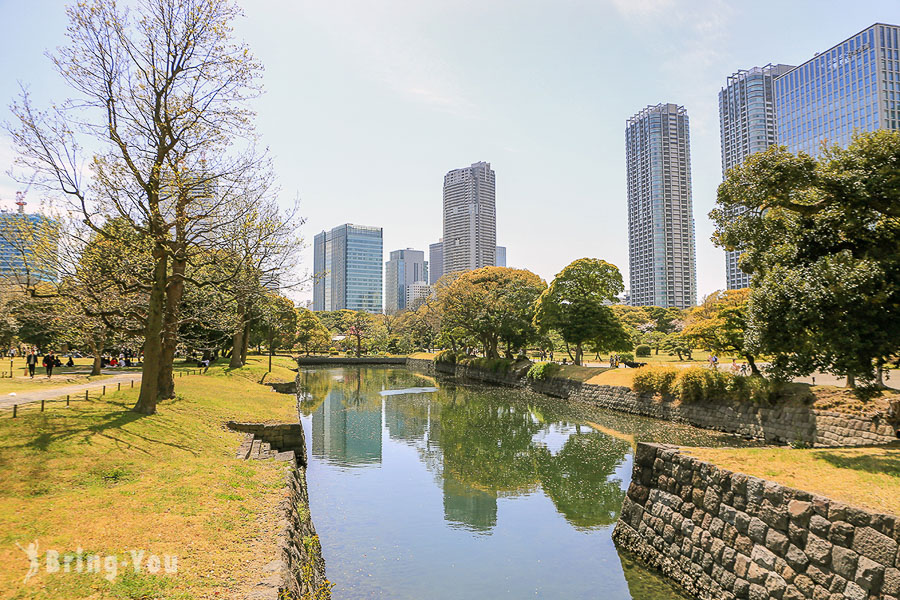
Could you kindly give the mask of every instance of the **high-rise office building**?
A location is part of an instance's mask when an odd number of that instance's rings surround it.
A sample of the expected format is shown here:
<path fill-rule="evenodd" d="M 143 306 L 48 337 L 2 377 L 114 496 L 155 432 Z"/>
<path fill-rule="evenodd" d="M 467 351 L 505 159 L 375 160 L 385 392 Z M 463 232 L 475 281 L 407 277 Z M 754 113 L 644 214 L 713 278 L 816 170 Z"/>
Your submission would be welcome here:
<path fill-rule="evenodd" d="M 407 288 L 414 283 L 427 281 L 427 270 L 423 251 L 416 250 L 408 248 L 404 250 L 396 250 L 389 253 L 390 260 L 385 263 L 385 314 L 393 314 L 407 307 Z"/>
<path fill-rule="evenodd" d="M 777 78 L 775 82 L 775 89 L 778 143 L 787 146 L 791 152 L 803 151 L 814 156 L 819 154 L 822 144 L 847 146 L 855 131 L 872 131 L 880 129 L 900 129 L 900 26 L 877 23 L 823 52 Z"/>
<path fill-rule="evenodd" d="M 316 235 L 314 239 L 314 270 L 313 311 L 329 311 L 345 309 L 382 313 L 382 228 L 345 224 Z"/>
<path fill-rule="evenodd" d="M 495 173 L 487 162 L 477 162 L 466 168 L 452 170 L 445 175 L 443 187 L 443 275 L 496 265 L 496 228 Z"/>
<path fill-rule="evenodd" d="M 629 235 L 630 297 L 631 304 L 686 308 L 696 304 L 696 267 L 694 226 L 692 207 L 689 120 L 685 108 L 674 104 L 659 104 L 647 107 L 628 119 L 625 132 L 626 148 Z"/>
<path fill-rule="evenodd" d="M 506 252 L 506 247 L 502 246 L 496 246 L 496 266 L 501 267 L 507 267 Z"/>
<path fill-rule="evenodd" d="M 428 280 L 429 284 L 433 285 L 440 279 L 443 274 L 443 237 L 440 241 L 429 246 L 429 276 Z"/>
<path fill-rule="evenodd" d="M 40 281 L 47 282 L 57 280 L 58 241 L 58 222 L 39 214 L 28 214 L 21 212 L 0 212 L 0 278 L 20 284 L 30 285 Z"/>
<path fill-rule="evenodd" d="M 776 142 L 776 124 L 774 80 L 795 67 L 788 65 L 770 65 L 745 70 L 741 70 L 728 77 L 726 85 L 719 91 L 719 105 L 722 173 L 724 177 L 728 170 L 741 164 L 750 155 L 765 150 Z M 737 266 L 740 250 L 726 251 L 726 279 L 728 289 L 738 289 L 750 286 L 750 277 Z M 743 210 L 731 211 L 731 216 L 738 216 Z"/>
<path fill-rule="evenodd" d="M 425 281 L 416 281 L 407 286 L 406 291 L 406 308 L 413 310 L 417 308 L 420 301 L 433 295 L 435 290 Z"/>

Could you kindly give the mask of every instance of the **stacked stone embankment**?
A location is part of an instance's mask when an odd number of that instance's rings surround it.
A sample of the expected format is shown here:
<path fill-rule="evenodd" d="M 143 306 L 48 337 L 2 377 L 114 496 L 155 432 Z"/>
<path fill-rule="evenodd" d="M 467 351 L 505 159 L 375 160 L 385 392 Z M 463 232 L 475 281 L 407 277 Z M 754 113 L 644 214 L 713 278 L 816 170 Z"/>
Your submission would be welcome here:
<path fill-rule="evenodd" d="M 703 600 L 764 599 L 795 600 L 861 600 L 874 599 L 895 600 L 900 596 L 899 517 L 855 508 L 824 497 L 724 469 L 685 454 L 674 447 L 640 443 L 635 452 L 633 476 L 612 539 L 649 566 L 658 569 L 695 597 Z"/>
<path fill-rule="evenodd" d="M 587 403 L 611 410 L 689 424 L 697 427 L 731 433 L 772 443 L 795 444 L 822 447 L 877 445 L 895 441 L 898 437 L 897 426 L 882 413 L 875 411 L 870 414 L 858 415 L 819 410 L 798 402 L 773 406 L 719 400 L 691 403 L 678 403 L 671 399 L 649 394 L 641 394 L 626 387 L 590 384 L 562 378 L 534 381 L 513 373 L 497 373 L 470 367 L 439 364 L 420 359 L 408 359 L 407 367 L 430 374 L 443 373 L 487 383 L 520 387 L 557 398 Z"/>

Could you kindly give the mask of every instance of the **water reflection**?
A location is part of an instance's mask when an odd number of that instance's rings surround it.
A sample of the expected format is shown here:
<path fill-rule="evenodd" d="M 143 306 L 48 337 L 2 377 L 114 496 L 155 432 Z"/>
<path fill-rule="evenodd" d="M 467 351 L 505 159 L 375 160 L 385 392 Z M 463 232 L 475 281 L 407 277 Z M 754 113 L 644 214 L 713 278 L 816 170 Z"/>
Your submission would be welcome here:
<path fill-rule="evenodd" d="M 452 380 L 435 380 L 400 369 L 384 368 L 357 369 L 304 369 L 298 377 L 304 426 L 310 431 L 310 501 L 332 582 L 337 582 L 333 598 L 519 598 L 523 597 L 675 600 L 678 596 L 663 581 L 619 556 L 610 538 L 630 474 L 634 440 L 711 445 L 736 442 L 734 438 L 674 424 L 611 413 L 515 390 L 462 385 Z M 434 393 L 401 393 L 406 390 L 436 387 Z"/>
<path fill-rule="evenodd" d="M 566 520 L 578 529 L 609 525 L 617 519 L 625 487 L 616 471 L 631 450 L 627 442 L 605 435 L 584 424 L 564 421 L 559 408 L 542 405 L 540 398 L 530 398 L 531 403 L 515 402 L 508 390 L 473 389 L 446 383 L 435 393 L 383 393 L 422 386 L 422 378 L 403 370 L 353 369 L 326 369 L 302 371 L 300 381 L 302 408 L 312 414 L 312 455 L 347 468 L 381 463 L 383 435 L 416 448 L 422 461 L 443 491 L 444 518 L 449 524 L 480 532 L 488 532 L 496 525 L 498 497 L 511 497 L 543 491 Z"/>

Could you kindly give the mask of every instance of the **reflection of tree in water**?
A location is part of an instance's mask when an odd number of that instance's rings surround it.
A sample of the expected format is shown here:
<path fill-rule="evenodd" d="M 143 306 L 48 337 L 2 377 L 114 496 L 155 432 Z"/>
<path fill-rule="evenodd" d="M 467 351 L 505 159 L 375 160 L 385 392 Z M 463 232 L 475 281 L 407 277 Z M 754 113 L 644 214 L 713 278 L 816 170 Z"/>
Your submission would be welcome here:
<path fill-rule="evenodd" d="M 458 524 L 471 531 L 484 532 L 490 531 L 496 524 L 497 518 L 497 497 L 496 493 L 473 488 L 454 479 L 445 473 L 443 488 L 444 517 L 446 521 Z"/>
<path fill-rule="evenodd" d="M 610 478 L 629 450 L 629 445 L 625 442 L 597 432 L 590 431 L 575 433 L 569 437 L 560 451 L 555 456 L 547 452 L 541 453 L 539 465 L 540 479 L 544 490 L 553 501 L 559 512 L 573 525 L 580 528 L 587 528 L 613 524 L 618 517 L 625 492 L 621 487 L 622 481 Z"/>
<path fill-rule="evenodd" d="M 464 400 L 443 405 L 440 415 L 440 423 L 445 475 L 449 472 L 459 481 L 477 489 L 504 492 L 521 492 L 533 488 L 538 481 L 537 456 L 539 450 L 532 442 L 532 437 L 543 425 L 534 421 L 529 413 L 505 402 L 492 398 L 470 396 Z"/>
<path fill-rule="evenodd" d="M 299 372 L 298 383 L 298 392 L 300 400 L 299 406 L 305 416 L 311 415 L 324 401 L 332 387 L 332 374 L 329 370 L 317 369 L 303 369 Z"/>

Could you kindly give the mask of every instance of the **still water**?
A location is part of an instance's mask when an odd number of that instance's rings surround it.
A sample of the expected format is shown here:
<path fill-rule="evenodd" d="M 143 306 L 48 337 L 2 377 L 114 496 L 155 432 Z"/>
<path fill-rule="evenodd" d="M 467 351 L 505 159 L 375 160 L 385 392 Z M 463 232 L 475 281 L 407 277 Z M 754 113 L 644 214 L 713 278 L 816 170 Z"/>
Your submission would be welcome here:
<path fill-rule="evenodd" d="M 580 406 L 565 406 L 557 401 L 523 391 L 468 385 L 449 379 L 433 379 L 400 368 L 323 368 L 301 370 L 300 385 L 309 456 L 308 480 L 311 509 L 336 599 L 381 599 L 538 598 L 667 599 L 682 598 L 666 582 L 620 555 L 610 539 L 630 478 L 634 440 L 648 440 L 689 445 L 736 444 L 737 439 L 687 427 Z"/>

